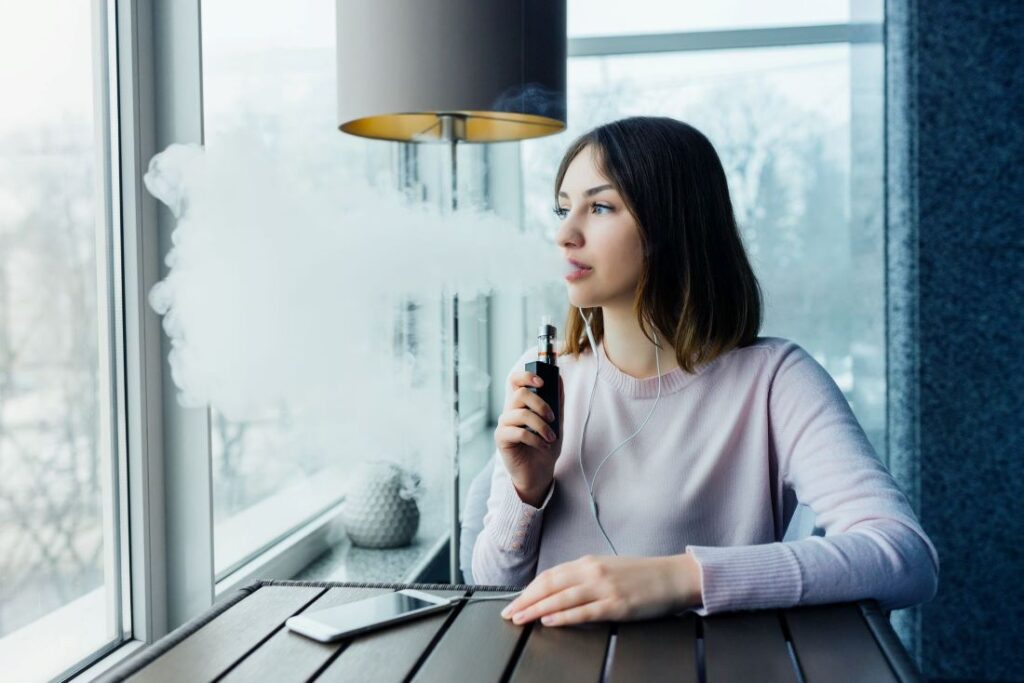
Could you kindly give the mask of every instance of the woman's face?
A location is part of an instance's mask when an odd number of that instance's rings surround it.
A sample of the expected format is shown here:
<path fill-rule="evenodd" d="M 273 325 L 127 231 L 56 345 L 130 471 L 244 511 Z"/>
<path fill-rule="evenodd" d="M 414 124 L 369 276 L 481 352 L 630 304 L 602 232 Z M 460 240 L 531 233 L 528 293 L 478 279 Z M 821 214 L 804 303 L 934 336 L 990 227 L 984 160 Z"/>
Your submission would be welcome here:
<path fill-rule="evenodd" d="M 636 289 L 643 267 L 643 254 L 639 228 L 626 206 L 622 197 L 612 186 L 611 182 L 598 171 L 592 146 L 588 145 L 579 152 L 568 167 L 559 190 L 558 209 L 562 222 L 555 238 L 566 261 L 566 279 L 570 304 L 581 307 L 632 306 Z M 581 270 L 569 263 L 570 259 L 590 268 Z"/>

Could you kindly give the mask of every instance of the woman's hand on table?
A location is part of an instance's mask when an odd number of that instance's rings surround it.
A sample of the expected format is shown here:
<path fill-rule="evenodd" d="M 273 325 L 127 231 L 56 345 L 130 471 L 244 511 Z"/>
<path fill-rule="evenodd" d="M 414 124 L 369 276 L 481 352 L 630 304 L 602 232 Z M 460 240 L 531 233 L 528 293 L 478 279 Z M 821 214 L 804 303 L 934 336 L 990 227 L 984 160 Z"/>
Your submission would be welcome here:
<path fill-rule="evenodd" d="M 546 626 L 560 626 L 595 621 L 623 621 L 644 619 L 674 613 L 701 604 L 701 588 L 700 567 L 691 554 L 655 557 L 588 556 L 550 568 L 537 576 L 502 612 L 503 618 L 511 618 L 518 625 L 540 618 Z"/>

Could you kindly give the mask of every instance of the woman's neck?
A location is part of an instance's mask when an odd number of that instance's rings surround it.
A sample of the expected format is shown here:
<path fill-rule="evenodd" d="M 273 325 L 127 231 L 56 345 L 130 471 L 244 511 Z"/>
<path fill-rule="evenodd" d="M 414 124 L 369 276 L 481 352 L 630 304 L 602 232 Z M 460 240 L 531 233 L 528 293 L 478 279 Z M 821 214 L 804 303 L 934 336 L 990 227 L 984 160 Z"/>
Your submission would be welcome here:
<path fill-rule="evenodd" d="M 627 308 L 613 307 L 602 307 L 603 331 L 602 343 L 608 358 L 619 370 L 632 377 L 641 379 L 658 376 L 658 363 L 655 359 L 654 346 L 641 330 L 631 306 Z M 678 367 L 675 356 L 675 352 L 667 338 L 661 331 L 656 331 L 659 347 L 658 358 L 662 375 Z"/>

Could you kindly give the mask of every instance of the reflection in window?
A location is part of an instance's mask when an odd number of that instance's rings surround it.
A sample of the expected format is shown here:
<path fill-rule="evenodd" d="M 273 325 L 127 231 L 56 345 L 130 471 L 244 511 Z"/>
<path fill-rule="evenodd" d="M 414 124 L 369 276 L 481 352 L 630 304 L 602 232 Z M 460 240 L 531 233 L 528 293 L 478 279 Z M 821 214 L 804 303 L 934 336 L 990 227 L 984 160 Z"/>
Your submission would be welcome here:
<path fill-rule="evenodd" d="M 375 160 L 367 155 L 362 142 L 337 132 L 335 118 L 334 2 L 306 0 L 295 7 L 273 4 L 258 9 L 243 3 L 203 3 L 202 12 L 204 143 L 212 147 L 239 133 L 255 137 L 263 146 L 263 152 L 297 168 L 315 184 L 318 165 L 336 164 L 342 159 L 353 175 L 362 175 Z M 339 500 L 342 492 L 343 473 L 332 467 L 341 445 L 317 434 L 286 405 L 271 405 L 255 417 L 233 421 L 214 408 L 210 422 L 214 510 L 215 570 L 218 578 Z M 239 32 L 238 12 L 248 15 L 245 32 Z"/>
<path fill-rule="evenodd" d="M 411 203 L 437 204 L 448 159 L 443 146 L 371 141 L 338 132 L 336 117 L 335 8 L 334 0 L 304 0 L 296 5 L 223 2 L 202 4 L 204 142 L 210 150 L 242 135 L 300 184 L 312 187 L 342 173 L 355 182 L 402 189 Z M 389 452 L 385 437 L 373 435 L 376 425 L 355 424 L 347 409 L 362 398 L 352 394 L 313 417 L 286 403 L 262 406 L 259 415 L 231 416 L 212 406 L 210 424 L 215 527 L 214 532 L 215 571 L 219 579 L 340 500 L 348 484 L 350 465 L 361 458 L 419 458 L 419 444 L 403 446 L 403 453 Z M 393 330 L 375 337 L 384 353 L 393 352 L 410 374 L 413 388 L 441 381 L 421 376 L 439 364 L 438 333 L 451 334 L 436 303 L 438 292 L 431 292 L 419 300 L 395 301 Z M 460 300 L 460 384 L 464 439 L 482 430 L 488 400 L 486 297 Z M 482 144 L 459 147 L 460 203 L 479 205 L 485 155 Z M 421 533 L 440 533 L 437 522 L 443 524 L 445 489 L 437 482 L 428 488 L 421 506 Z M 378 440 L 382 446 L 356 447 L 344 436 L 354 431 Z M 412 442 L 425 438 L 408 425 L 395 433 Z M 338 324 L 329 308 L 314 313 L 328 324 Z M 354 336 L 376 334 L 347 319 Z M 268 354 L 267 369 L 281 367 L 281 358 Z M 338 299 L 360 296 L 360 291 L 337 292 Z M 267 325 L 281 324 L 271 309 L 267 312 Z M 303 354 L 309 348 L 296 339 L 294 352 Z M 243 32 L 236 18 L 242 13 L 247 17 Z M 351 363 L 370 363 L 373 359 L 353 357 Z M 281 305 L 297 305 L 293 298 Z"/>

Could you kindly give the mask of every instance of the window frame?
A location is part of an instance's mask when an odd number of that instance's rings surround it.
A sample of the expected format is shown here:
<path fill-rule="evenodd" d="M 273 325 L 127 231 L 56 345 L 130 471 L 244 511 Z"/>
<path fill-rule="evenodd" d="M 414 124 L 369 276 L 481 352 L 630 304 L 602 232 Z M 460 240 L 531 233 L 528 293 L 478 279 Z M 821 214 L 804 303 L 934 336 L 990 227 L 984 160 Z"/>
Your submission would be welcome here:
<path fill-rule="evenodd" d="M 136 617 L 132 580 L 133 572 L 130 536 L 129 469 L 126 427 L 125 359 L 122 272 L 122 240 L 119 210 L 121 204 L 119 131 L 121 123 L 118 96 L 119 71 L 118 16 L 117 0 L 92 0 L 90 15 L 95 176 L 94 183 L 95 215 L 96 307 L 99 361 L 97 374 L 99 379 L 99 468 L 102 473 L 101 495 L 104 577 L 116 571 L 116 581 L 110 587 L 105 579 L 101 586 L 49 612 L 40 621 L 25 625 L 24 630 L 37 630 L 42 622 L 46 628 L 69 620 L 78 621 L 83 604 L 98 600 L 105 604 L 106 616 L 114 626 L 116 637 L 55 675 L 57 680 L 81 679 L 89 672 L 121 659 L 142 645 L 134 639 Z M 114 595 L 105 596 L 111 587 Z"/>

